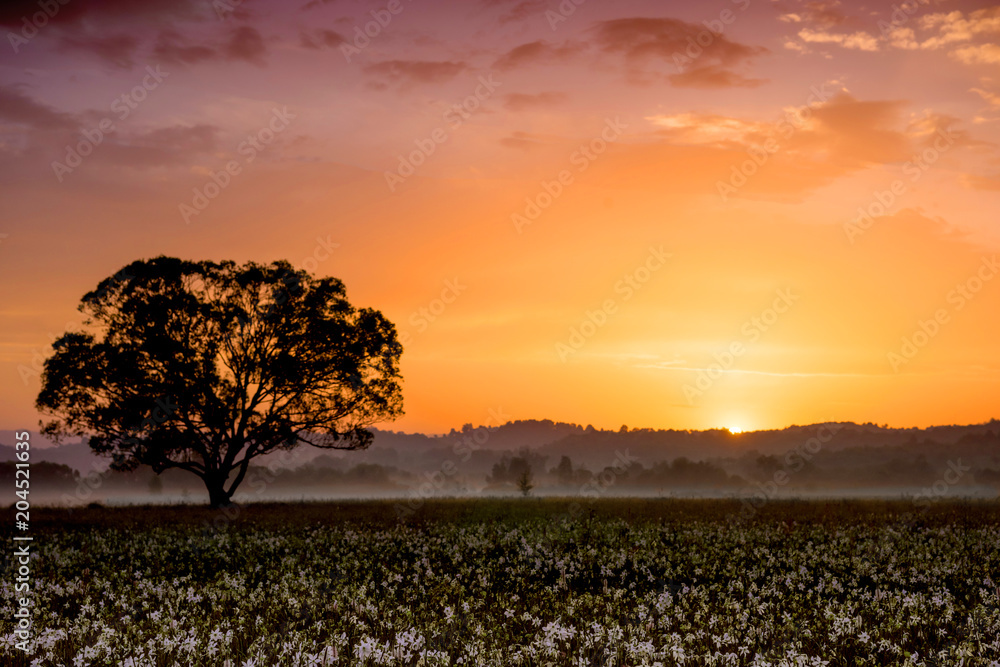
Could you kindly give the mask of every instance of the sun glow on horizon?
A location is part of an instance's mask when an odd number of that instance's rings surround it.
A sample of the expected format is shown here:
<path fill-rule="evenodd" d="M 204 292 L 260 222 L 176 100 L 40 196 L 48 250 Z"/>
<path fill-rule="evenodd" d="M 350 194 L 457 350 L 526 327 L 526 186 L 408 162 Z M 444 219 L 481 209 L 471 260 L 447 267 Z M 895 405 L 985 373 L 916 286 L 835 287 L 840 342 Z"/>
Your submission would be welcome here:
<path fill-rule="evenodd" d="M 750 425 L 749 427 L 747 420 L 735 417 L 729 419 L 724 422 L 724 428 L 733 434 L 738 434 L 754 430 Z"/>

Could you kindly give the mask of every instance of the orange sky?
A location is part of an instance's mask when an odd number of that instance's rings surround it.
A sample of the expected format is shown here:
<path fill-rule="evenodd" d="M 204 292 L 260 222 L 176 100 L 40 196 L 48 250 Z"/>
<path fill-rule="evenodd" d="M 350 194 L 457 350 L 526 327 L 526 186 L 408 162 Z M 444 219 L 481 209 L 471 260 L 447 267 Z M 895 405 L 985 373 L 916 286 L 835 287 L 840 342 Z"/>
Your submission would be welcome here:
<path fill-rule="evenodd" d="M 0 429 L 36 426 L 37 367 L 54 335 L 77 325 L 79 297 L 132 260 L 164 254 L 194 259 L 289 260 L 298 266 L 343 279 L 354 304 L 382 309 L 403 335 L 406 415 L 389 428 L 435 432 L 490 419 L 491 409 L 512 418 L 548 418 L 603 427 L 766 428 L 836 419 L 910 426 L 989 420 L 1000 395 L 998 195 L 1000 191 L 1000 9 L 994 3 L 935 0 L 872 4 L 826 1 L 614 2 L 557 0 L 216 2 L 73 2 L 40 23 L 38 3 L 8 3 L 0 13 L 5 38 L 0 55 Z"/>

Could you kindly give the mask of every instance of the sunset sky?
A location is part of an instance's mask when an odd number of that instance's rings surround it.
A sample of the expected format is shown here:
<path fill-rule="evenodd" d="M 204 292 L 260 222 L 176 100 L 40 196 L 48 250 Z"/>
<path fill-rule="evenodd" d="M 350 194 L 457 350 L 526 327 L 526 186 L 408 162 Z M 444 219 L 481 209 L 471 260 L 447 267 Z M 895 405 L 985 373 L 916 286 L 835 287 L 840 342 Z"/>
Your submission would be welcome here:
<path fill-rule="evenodd" d="M 386 428 L 433 433 L 493 419 L 547 418 L 609 428 L 770 428 L 833 420 L 908 426 L 986 421 L 1000 415 L 1000 263 L 1000 8 L 995 3 L 934 0 L 907 3 L 768 0 L 689 2 L 514 0 L 152 1 L 6 2 L 0 12 L 0 430 L 37 427 L 38 370 L 54 336 L 79 325 L 79 298 L 132 260 L 165 254 L 191 259 L 288 260 L 299 267 L 343 279 L 352 304 L 377 308 L 396 324 L 406 346 L 402 361 L 406 415 Z"/>

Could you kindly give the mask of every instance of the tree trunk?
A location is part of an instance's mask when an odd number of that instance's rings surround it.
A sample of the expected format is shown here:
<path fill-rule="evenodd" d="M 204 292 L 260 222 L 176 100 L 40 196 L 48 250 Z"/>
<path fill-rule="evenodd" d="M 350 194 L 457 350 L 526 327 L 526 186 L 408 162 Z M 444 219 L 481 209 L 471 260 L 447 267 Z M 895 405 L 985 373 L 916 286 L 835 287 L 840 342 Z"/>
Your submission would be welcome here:
<path fill-rule="evenodd" d="M 226 476 L 218 475 L 213 475 L 204 477 L 204 481 L 209 494 L 210 508 L 218 508 L 230 505 L 231 494 L 225 491 Z"/>

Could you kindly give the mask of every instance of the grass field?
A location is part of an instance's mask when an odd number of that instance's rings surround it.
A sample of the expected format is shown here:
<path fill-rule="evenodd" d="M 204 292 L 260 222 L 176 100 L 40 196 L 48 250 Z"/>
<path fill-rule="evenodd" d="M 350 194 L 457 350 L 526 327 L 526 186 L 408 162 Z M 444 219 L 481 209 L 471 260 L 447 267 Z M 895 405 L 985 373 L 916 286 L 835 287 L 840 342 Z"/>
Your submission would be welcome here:
<path fill-rule="evenodd" d="M 15 563 L 5 555 L 0 663 L 16 665 L 1000 665 L 1000 502 L 939 502 L 919 508 L 910 502 L 773 501 L 751 512 L 733 500 L 518 500 L 433 500 L 401 519 L 393 502 L 256 505 L 220 510 L 185 507 L 154 507 L 33 510 L 31 570 L 34 644 L 28 656 L 16 649 L 13 631 Z"/>

